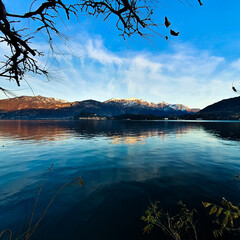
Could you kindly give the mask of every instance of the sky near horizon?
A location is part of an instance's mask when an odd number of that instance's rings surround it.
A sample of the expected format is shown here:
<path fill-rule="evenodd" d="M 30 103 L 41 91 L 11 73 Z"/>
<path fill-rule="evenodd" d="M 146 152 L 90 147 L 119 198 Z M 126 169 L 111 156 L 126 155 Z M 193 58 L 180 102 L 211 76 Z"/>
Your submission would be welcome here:
<path fill-rule="evenodd" d="M 70 38 L 66 44 L 58 40 L 55 41 L 55 47 L 61 54 L 55 55 L 53 60 L 48 44 L 42 37 L 37 35 L 32 44 L 46 54 L 41 60 L 43 65 L 47 62 L 51 76 L 50 81 L 41 76 L 27 75 L 26 81 L 22 81 L 21 87 L 17 87 L 16 83 L 2 80 L 0 86 L 11 90 L 16 96 L 27 95 L 31 96 L 38 95 L 63 99 L 70 101 L 79 101 L 89 99 L 103 101 L 113 98 L 127 98 L 134 97 L 157 103 L 164 101 L 172 104 L 177 103 L 183 104 L 191 108 L 201 108 L 223 99 L 240 96 L 232 91 L 232 85 L 240 89 L 240 4 L 239 0 L 232 0 L 230 4 L 225 1 L 213 0 L 202 0 L 204 6 L 200 7 L 197 0 L 162 0 L 153 2 L 157 4 L 154 17 L 156 23 L 163 24 L 165 15 L 170 20 L 172 29 L 180 32 L 179 37 L 170 36 L 169 42 L 160 37 L 167 35 L 169 30 L 160 24 L 156 30 L 161 36 L 152 33 L 145 38 L 135 36 L 125 41 L 119 36 L 119 32 L 115 27 L 115 17 L 103 22 L 101 16 L 96 20 L 87 16 L 80 16 L 79 21 L 74 20 L 74 16 L 70 21 L 65 21 L 67 29 L 58 22 L 60 28 Z M 15 13 L 24 12 L 32 1 L 3 0 L 8 12 Z M 0 52 L 5 53 L 5 46 L 0 44 Z M 7 98 L 1 91 L 0 99 Z"/>

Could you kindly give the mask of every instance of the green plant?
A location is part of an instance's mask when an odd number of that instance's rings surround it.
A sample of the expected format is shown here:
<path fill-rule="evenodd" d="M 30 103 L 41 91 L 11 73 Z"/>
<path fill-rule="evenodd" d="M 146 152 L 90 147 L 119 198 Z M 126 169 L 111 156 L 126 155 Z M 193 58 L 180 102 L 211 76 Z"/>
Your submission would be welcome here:
<path fill-rule="evenodd" d="M 154 227 L 158 227 L 168 236 L 175 240 L 188 239 L 193 239 L 197 240 L 198 238 L 196 228 L 196 223 L 194 215 L 196 214 L 196 209 L 189 210 L 185 204 L 180 201 L 178 203 L 179 208 L 180 208 L 178 213 L 172 216 L 167 212 L 163 212 L 165 211 L 159 208 L 159 202 L 151 203 L 145 213 L 140 219 L 147 223 L 143 230 L 145 233 L 149 233 Z"/>
<path fill-rule="evenodd" d="M 232 204 L 232 202 L 228 201 L 224 198 L 222 198 L 222 200 L 219 205 L 207 202 L 202 202 L 203 206 L 206 208 L 210 208 L 209 213 L 213 222 L 216 223 L 217 228 L 213 230 L 213 233 L 215 237 L 217 237 L 222 236 L 224 231 L 240 231 L 240 211 L 239 207 Z"/>

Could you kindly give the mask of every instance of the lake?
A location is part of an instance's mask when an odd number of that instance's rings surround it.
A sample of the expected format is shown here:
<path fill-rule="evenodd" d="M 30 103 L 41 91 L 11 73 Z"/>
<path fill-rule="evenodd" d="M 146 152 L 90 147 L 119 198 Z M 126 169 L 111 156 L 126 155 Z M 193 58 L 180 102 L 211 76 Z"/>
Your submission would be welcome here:
<path fill-rule="evenodd" d="M 204 223 L 198 228 L 203 239 L 208 239 L 208 215 L 200 202 L 205 201 L 218 202 L 224 197 L 235 204 L 240 203 L 240 182 L 233 179 L 240 173 L 240 122 L 200 121 L 92 121 L 0 121 L 0 230 L 11 229 L 14 233 L 14 238 L 26 230 L 39 187 L 48 173 L 49 174 L 43 187 L 36 207 L 33 225 L 37 221 L 53 196 L 62 185 L 79 176 L 83 179 L 84 187 L 72 183 L 64 188 L 56 197 L 53 203 L 49 208 L 32 237 L 38 240 L 58 239 L 107 240 L 159 239 L 159 235 L 155 232 L 149 234 L 143 234 L 144 221 L 139 220 L 151 202 L 160 201 L 161 207 L 173 212 L 177 203 L 180 199 L 191 208 L 197 209 L 199 216 L 205 218 Z M 52 171 L 47 170 L 54 163 Z"/>

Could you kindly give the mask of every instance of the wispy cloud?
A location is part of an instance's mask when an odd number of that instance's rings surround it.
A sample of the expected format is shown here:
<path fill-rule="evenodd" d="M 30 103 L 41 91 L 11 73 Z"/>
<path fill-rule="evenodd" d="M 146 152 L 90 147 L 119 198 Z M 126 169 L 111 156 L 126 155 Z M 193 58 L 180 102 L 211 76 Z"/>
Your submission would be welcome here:
<path fill-rule="evenodd" d="M 124 52 L 112 52 L 105 46 L 103 41 L 99 37 L 95 39 L 88 38 L 83 39 L 79 37 L 79 41 L 71 42 L 68 47 L 64 45 L 58 46 L 62 52 L 68 52 L 71 48 L 71 54 L 67 55 L 65 54 L 56 56 L 57 61 L 52 68 L 52 75 L 55 76 L 53 80 L 46 83 L 42 83 L 42 79 L 38 78 L 28 80 L 36 94 L 61 98 L 72 101 L 74 100 L 93 99 L 103 101 L 113 97 L 125 98 L 130 97 L 142 98 L 148 101 L 158 102 L 163 101 L 171 103 L 181 103 L 191 107 L 204 107 L 221 99 L 235 96 L 231 89 L 232 82 L 237 81 L 240 69 L 240 59 L 233 62 L 227 62 L 223 57 L 215 56 L 207 51 L 195 49 L 186 45 L 182 45 L 174 46 L 170 53 L 163 52 L 131 52 L 127 54 Z M 28 91 L 24 91 L 25 94 L 32 94 Z M 23 89 L 28 86 L 24 83 Z"/>

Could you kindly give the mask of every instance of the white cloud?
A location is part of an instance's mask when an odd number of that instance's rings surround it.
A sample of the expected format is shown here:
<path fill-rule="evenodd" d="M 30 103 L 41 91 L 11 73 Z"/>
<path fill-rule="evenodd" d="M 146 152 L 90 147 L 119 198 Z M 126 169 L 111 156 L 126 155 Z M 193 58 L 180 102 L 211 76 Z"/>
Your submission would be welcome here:
<path fill-rule="evenodd" d="M 174 46 L 174 50 L 168 53 L 154 52 L 131 52 L 127 58 L 125 52 L 121 53 L 116 53 L 107 49 L 101 39 L 81 39 L 71 43 L 68 47 L 64 45 L 59 46 L 62 52 L 71 50 L 71 54 L 67 55 L 57 55 L 56 57 L 58 64 L 53 67 L 51 71 L 57 81 L 50 81 L 43 84 L 37 76 L 35 80 L 29 79 L 29 81 L 36 94 L 40 94 L 46 96 L 51 96 L 72 101 L 75 100 L 94 99 L 103 101 L 113 97 L 125 98 L 130 97 L 144 98 L 148 101 L 156 102 L 165 101 L 171 103 L 181 103 L 191 107 L 204 107 L 221 99 L 235 96 L 231 90 L 232 82 L 237 81 L 240 68 L 240 59 L 231 63 L 226 62 L 223 57 L 214 56 L 206 51 L 197 50 L 186 45 Z M 24 83 L 23 89 L 28 86 Z M 29 96 L 30 91 L 25 91 Z"/>
<path fill-rule="evenodd" d="M 91 59 L 101 63 L 102 64 L 122 64 L 123 59 L 122 59 L 118 57 L 114 54 L 110 52 L 103 46 L 102 41 L 98 40 L 95 41 L 89 40 L 86 45 L 86 53 L 88 58 L 92 58 Z"/>
<path fill-rule="evenodd" d="M 231 66 L 232 66 L 233 69 L 240 71 L 240 59 L 235 60 L 237 61 L 232 62 Z"/>

